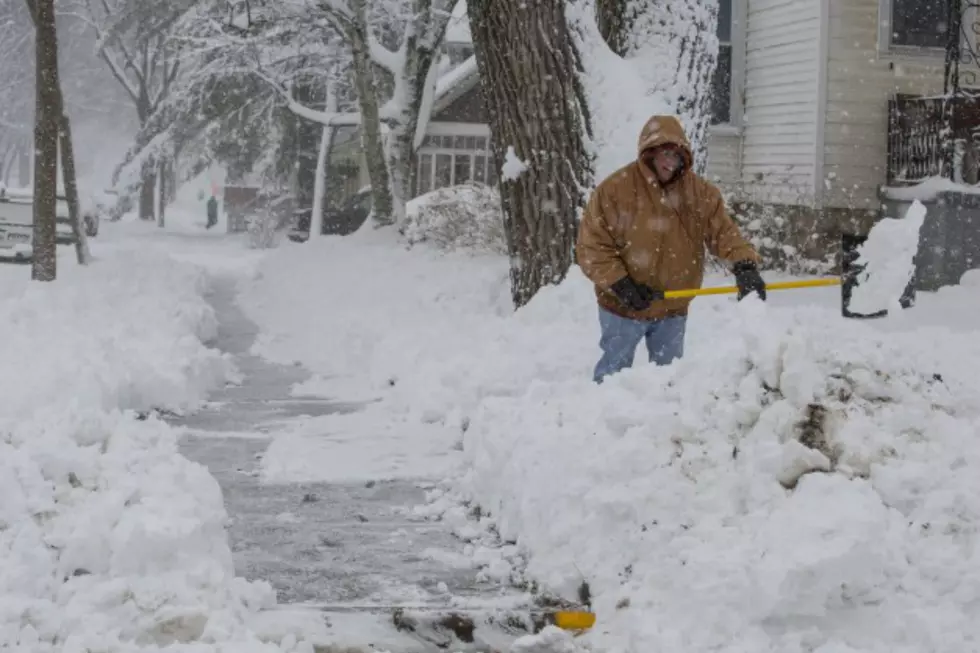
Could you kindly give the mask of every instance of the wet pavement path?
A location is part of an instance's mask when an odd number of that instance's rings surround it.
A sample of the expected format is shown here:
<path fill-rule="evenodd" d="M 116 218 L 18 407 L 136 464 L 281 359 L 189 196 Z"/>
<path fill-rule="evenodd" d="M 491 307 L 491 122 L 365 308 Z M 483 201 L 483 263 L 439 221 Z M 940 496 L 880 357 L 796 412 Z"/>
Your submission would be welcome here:
<path fill-rule="evenodd" d="M 221 486 L 230 518 L 229 536 L 238 574 L 251 580 L 264 579 L 276 589 L 281 603 L 319 606 L 331 626 L 347 632 L 346 645 L 370 646 L 377 626 L 392 627 L 392 611 L 381 606 L 430 606 L 433 620 L 444 618 L 449 600 L 464 598 L 469 603 L 495 604 L 517 591 L 477 579 L 477 569 L 445 561 L 460 560 L 464 545 L 443 522 L 412 520 L 411 509 L 424 502 L 424 481 L 375 482 L 355 484 L 263 484 L 258 475 L 261 455 L 284 422 L 357 409 L 356 405 L 340 404 L 321 397 L 292 397 L 290 387 L 310 377 L 302 367 L 274 364 L 249 353 L 259 330 L 236 305 L 234 279 L 218 279 L 210 298 L 219 318 L 219 333 L 213 346 L 234 356 L 243 381 L 214 392 L 208 408 L 170 422 L 190 430 L 180 445 L 185 456 L 207 466 Z M 407 635 L 401 650 L 435 650 L 448 642 L 444 627 L 423 634 L 421 626 L 413 636 Z M 365 642 L 350 636 L 350 629 L 364 628 Z M 473 646 L 486 649 L 478 636 Z"/>

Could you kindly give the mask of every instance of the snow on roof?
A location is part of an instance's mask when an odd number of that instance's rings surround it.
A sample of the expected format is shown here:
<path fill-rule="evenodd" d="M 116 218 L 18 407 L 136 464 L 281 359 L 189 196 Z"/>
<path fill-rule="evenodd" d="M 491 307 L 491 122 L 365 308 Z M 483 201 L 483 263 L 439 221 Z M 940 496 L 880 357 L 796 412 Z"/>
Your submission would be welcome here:
<path fill-rule="evenodd" d="M 445 40 L 448 43 L 472 43 L 472 39 L 467 12 L 467 3 L 464 1 L 458 3 L 454 9 L 447 30 Z"/>
<path fill-rule="evenodd" d="M 469 82 L 476 82 L 478 79 L 478 69 L 475 56 L 471 56 L 463 62 L 439 78 L 436 85 L 436 99 L 441 99 L 457 90 L 470 88 Z"/>

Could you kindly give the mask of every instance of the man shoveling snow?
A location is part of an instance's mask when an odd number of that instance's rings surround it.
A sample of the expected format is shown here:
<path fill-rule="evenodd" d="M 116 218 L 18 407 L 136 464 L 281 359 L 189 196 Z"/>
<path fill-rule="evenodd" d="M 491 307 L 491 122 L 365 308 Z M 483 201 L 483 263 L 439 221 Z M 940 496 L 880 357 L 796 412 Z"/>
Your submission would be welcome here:
<path fill-rule="evenodd" d="M 691 146 L 678 119 L 672 116 L 655 116 L 648 121 L 640 134 L 637 160 L 613 173 L 597 187 L 587 206 L 581 222 L 577 247 L 578 265 L 595 285 L 599 306 L 602 356 L 594 371 L 595 382 L 632 365 L 637 344 L 645 339 L 651 363 L 666 365 L 682 355 L 686 321 L 690 298 L 665 299 L 664 291 L 700 288 L 704 277 L 705 247 L 714 255 L 732 263 L 741 298 L 754 291 L 765 300 L 765 285 L 758 270 L 759 256 L 728 215 L 719 189 L 693 172 Z"/>

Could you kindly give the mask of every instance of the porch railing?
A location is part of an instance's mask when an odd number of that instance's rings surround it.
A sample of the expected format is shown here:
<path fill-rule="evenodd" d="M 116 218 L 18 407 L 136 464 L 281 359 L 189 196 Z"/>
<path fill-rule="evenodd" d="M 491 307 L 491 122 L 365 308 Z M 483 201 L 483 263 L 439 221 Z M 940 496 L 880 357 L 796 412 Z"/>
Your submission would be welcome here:
<path fill-rule="evenodd" d="M 958 181 L 963 180 L 964 153 L 975 152 L 980 142 L 980 97 L 960 96 L 951 99 L 949 129 L 944 118 L 944 97 L 925 97 L 899 94 L 889 101 L 888 114 L 887 184 L 891 186 L 915 184 L 929 177 L 941 175 L 949 157 L 950 148 L 957 153 L 953 158 L 953 178 Z"/>

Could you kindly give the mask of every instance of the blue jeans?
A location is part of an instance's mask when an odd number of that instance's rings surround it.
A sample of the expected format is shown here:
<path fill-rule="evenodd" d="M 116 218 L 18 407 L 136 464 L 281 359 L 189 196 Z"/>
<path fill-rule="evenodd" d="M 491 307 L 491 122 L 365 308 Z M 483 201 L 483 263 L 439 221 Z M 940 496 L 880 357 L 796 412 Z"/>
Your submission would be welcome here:
<path fill-rule="evenodd" d="M 601 331 L 600 347 L 603 353 L 594 371 L 594 381 L 599 384 L 607 376 L 632 366 L 636 349 L 641 340 L 645 340 L 650 362 L 660 365 L 667 365 L 683 355 L 686 320 L 685 316 L 668 317 L 656 320 L 645 321 L 635 320 L 618 316 L 600 307 L 599 316 Z"/>

